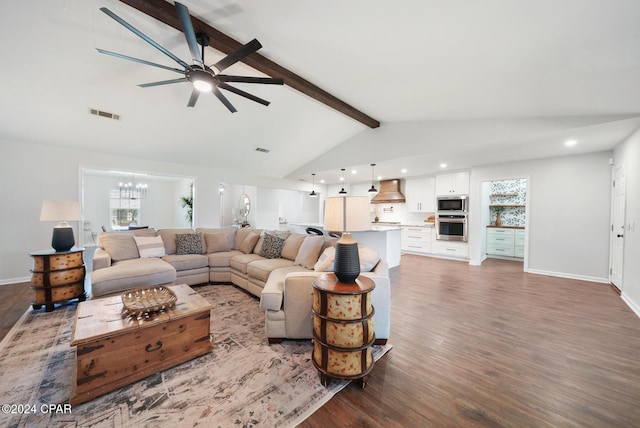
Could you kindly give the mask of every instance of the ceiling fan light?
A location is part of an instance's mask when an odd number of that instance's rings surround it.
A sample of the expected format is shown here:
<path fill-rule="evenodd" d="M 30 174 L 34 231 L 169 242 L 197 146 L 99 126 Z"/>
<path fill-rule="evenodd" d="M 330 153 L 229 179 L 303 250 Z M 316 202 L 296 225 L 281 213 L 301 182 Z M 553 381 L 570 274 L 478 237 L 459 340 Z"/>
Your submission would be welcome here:
<path fill-rule="evenodd" d="M 195 89 L 201 92 L 211 92 L 213 88 L 213 86 L 208 82 L 204 80 L 193 80 L 193 85 Z"/>

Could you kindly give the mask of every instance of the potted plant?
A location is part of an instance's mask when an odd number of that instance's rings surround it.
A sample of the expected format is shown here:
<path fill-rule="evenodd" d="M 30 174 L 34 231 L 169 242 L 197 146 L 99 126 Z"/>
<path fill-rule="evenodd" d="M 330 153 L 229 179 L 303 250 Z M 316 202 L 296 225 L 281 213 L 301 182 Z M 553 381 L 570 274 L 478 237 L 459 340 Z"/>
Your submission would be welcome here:
<path fill-rule="evenodd" d="M 181 196 L 179 200 L 182 208 L 188 208 L 185 215 L 186 221 L 187 219 L 191 225 L 193 221 L 193 182 L 190 185 L 190 190 L 189 195 L 185 196 Z"/>
<path fill-rule="evenodd" d="M 502 226 L 501 215 L 505 208 L 502 206 L 494 206 L 493 208 L 496 213 L 495 226 L 500 227 Z"/>

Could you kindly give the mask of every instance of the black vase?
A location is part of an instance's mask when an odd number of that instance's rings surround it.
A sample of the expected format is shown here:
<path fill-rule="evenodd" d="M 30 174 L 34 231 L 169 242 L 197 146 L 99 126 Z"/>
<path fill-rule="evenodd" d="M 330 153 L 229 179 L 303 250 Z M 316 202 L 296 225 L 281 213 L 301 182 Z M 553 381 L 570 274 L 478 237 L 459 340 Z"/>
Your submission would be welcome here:
<path fill-rule="evenodd" d="M 334 271 L 336 276 L 341 283 L 355 283 L 356 280 L 360 273 L 360 263 L 357 242 L 349 243 L 342 243 L 339 241 L 336 243 Z"/>
<path fill-rule="evenodd" d="M 75 244 L 72 227 L 55 227 L 53 230 L 52 243 L 52 247 L 58 252 L 62 252 L 69 251 Z"/>

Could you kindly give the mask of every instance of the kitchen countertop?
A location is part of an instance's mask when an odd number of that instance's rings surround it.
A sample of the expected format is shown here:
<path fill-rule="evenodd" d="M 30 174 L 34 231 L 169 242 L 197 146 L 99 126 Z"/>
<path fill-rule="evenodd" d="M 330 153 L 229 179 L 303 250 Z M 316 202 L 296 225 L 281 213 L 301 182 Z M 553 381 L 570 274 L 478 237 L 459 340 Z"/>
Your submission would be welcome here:
<path fill-rule="evenodd" d="M 516 229 L 525 229 L 525 226 L 502 226 L 488 225 L 485 227 L 490 228 L 499 228 Z"/>

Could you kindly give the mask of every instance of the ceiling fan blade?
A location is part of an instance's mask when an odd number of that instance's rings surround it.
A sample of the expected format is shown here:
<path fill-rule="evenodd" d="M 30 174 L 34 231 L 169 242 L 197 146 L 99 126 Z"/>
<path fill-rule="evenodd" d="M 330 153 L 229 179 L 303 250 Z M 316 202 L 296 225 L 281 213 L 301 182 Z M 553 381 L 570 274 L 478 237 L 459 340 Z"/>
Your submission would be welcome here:
<path fill-rule="evenodd" d="M 213 87 L 212 91 L 217 98 L 228 108 L 230 112 L 234 113 L 238 111 L 235 108 L 229 101 L 220 91 L 217 87 Z"/>
<path fill-rule="evenodd" d="M 260 49 L 262 46 L 256 38 L 252 40 L 235 51 L 231 53 L 213 65 L 220 72 L 232 65 L 241 60 L 250 54 Z"/>
<path fill-rule="evenodd" d="M 142 84 L 136 85 L 144 88 L 149 87 L 158 86 L 177 83 L 186 82 L 190 81 L 185 77 L 184 78 L 167 80 Z"/>
<path fill-rule="evenodd" d="M 203 65 L 203 59 L 200 52 L 195 33 L 192 23 L 190 15 L 187 7 L 179 2 L 175 2 L 175 4 L 178 14 L 186 39 L 188 45 L 193 59 Z"/>
<path fill-rule="evenodd" d="M 270 105 L 270 102 L 246 92 L 231 86 L 221 81 L 218 86 L 219 88 L 224 89 L 251 100 L 266 106 Z"/>
<path fill-rule="evenodd" d="M 163 53 L 171 58 L 185 68 L 188 68 L 188 64 L 183 61 L 165 48 L 160 45 L 144 34 L 136 28 L 105 7 L 100 8 L 100 10 L 125 27 L 151 45 Z"/>
<path fill-rule="evenodd" d="M 188 102 L 187 107 L 194 107 L 198 99 L 200 93 L 201 92 L 194 88 Z"/>
<path fill-rule="evenodd" d="M 217 79 L 222 82 L 234 82 L 249 83 L 272 84 L 281 85 L 285 83 L 282 78 L 268 78 L 260 77 L 244 76 L 222 75 L 216 75 Z"/>
<path fill-rule="evenodd" d="M 186 71 L 171 67 L 170 67 L 155 63 L 140 59 L 113 52 L 97 48 L 95 49 L 100 53 L 108 55 L 115 57 L 132 61 L 147 65 L 148 65 L 176 72 L 182 74 Z"/>

